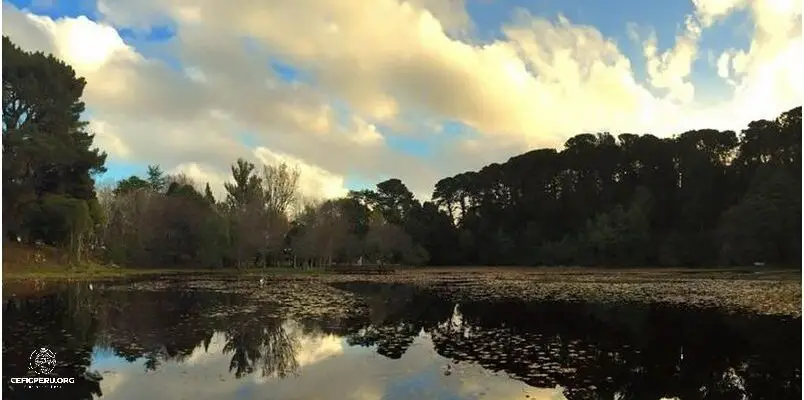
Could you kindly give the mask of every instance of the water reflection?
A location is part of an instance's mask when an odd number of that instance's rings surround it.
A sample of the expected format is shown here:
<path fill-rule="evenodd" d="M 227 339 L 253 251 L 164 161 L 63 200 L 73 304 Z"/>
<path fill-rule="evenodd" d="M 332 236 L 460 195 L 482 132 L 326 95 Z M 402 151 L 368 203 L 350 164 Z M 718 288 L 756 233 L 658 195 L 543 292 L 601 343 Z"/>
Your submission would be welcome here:
<path fill-rule="evenodd" d="M 401 399 L 418 398 L 477 399 L 588 399 L 653 399 L 677 397 L 683 399 L 778 399 L 801 398 L 800 375 L 801 327 L 799 319 L 724 314 L 709 310 L 687 310 L 665 306 L 607 305 L 555 303 L 475 303 L 455 304 L 405 285 L 341 284 L 339 288 L 359 295 L 365 305 L 348 313 L 298 314 L 277 299 L 253 297 L 254 288 L 232 281 L 233 290 L 214 290 L 185 282 L 170 282 L 152 290 L 115 290 L 96 283 L 92 291 L 84 284 L 67 285 L 32 296 L 4 298 L 3 331 L 4 397 L 15 398 L 195 398 Z M 46 345 L 58 355 L 55 375 L 77 377 L 76 383 L 55 392 L 49 389 L 33 390 L 10 384 L 7 377 L 26 376 L 30 351 Z M 305 285 L 305 296 L 315 299 L 320 290 L 313 285 Z"/>

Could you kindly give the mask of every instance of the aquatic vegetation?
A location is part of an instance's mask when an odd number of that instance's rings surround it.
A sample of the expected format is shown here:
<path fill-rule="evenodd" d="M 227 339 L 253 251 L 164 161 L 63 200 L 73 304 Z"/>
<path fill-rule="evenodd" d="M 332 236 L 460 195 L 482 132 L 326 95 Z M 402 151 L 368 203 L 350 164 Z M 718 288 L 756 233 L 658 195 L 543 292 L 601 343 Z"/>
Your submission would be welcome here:
<path fill-rule="evenodd" d="M 475 398 L 479 396 L 544 396 L 570 399 L 603 398 L 737 398 L 744 393 L 754 398 L 784 398 L 800 394 L 800 361 L 790 343 L 800 343 L 801 318 L 781 314 L 779 305 L 801 295 L 790 286 L 796 279 L 733 279 L 729 276 L 676 276 L 661 283 L 650 273 L 591 276 L 486 269 L 459 275 L 446 270 L 436 275 L 407 270 L 393 276 L 326 275 L 267 279 L 261 286 L 255 277 L 186 276 L 94 282 L 48 283 L 37 296 L 26 292 L 4 298 L 4 367 L 13 374 L 26 368 L 30 347 L 48 343 L 60 357 L 60 373 L 81 377 L 86 392 L 121 393 L 117 383 L 122 377 L 143 387 L 167 374 L 173 384 L 190 381 L 244 390 L 255 381 L 297 394 L 317 385 L 317 368 L 362 372 L 344 379 L 362 382 L 369 378 L 404 397 L 423 395 Z M 766 312 L 738 312 L 740 302 L 723 303 L 721 295 L 741 293 L 740 297 L 756 301 L 751 309 Z M 413 373 L 422 382 L 415 391 L 397 381 Z M 98 364 L 95 354 L 101 352 L 118 361 L 115 365 Z M 757 297 L 762 290 L 776 291 L 778 297 Z M 129 364 L 150 373 L 131 375 Z M 452 387 L 460 382 L 476 382 L 472 388 Z M 342 396 L 357 396 L 353 390 Z"/>
<path fill-rule="evenodd" d="M 379 283 L 405 283 L 432 290 L 455 301 L 507 299 L 573 301 L 583 301 L 605 303 L 633 302 L 642 303 L 663 303 L 680 304 L 699 307 L 717 307 L 725 310 L 752 312 L 764 314 L 801 316 L 801 277 L 798 271 L 773 274 L 742 274 L 726 271 L 701 272 L 656 270 L 631 271 L 627 270 L 599 271 L 584 269 L 545 269 L 479 268 L 468 271 L 458 268 L 444 270 L 437 274 L 415 270 L 405 270 L 393 275 L 367 275 L 360 277 L 327 275 L 310 279 L 334 282 L 347 282 L 357 280 Z"/>

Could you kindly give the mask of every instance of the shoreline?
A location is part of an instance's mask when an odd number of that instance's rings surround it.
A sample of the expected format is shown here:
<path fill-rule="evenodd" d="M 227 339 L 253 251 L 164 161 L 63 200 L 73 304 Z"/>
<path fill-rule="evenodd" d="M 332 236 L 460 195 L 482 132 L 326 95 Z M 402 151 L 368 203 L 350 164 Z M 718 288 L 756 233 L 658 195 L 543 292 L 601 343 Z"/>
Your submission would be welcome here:
<path fill-rule="evenodd" d="M 671 280 L 681 278 L 697 278 L 713 276 L 746 279 L 762 279 L 801 280 L 803 270 L 790 268 L 716 267 L 685 268 L 681 267 L 591 267 L 557 266 L 431 266 L 426 267 L 395 267 L 391 276 L 397 273 L 408 274 L 445 275 L 464 274 L 468 276 L 480 274 L 508 274 L 513 273 L 537 276 L 550 279 L 552 274 L 556 277 L 584 277 L 597 278 L 620 275 L 638 279 L 645 278 L 659 279 L 665 277 Z M 339 267 L 305 269 L 286 267 L 249 268 L 244 270 L 228 269 L 149 268 L 112 267 L 96 265 L 67 268 L 60 266 L 37 266 L 26 269 L 17 267 L 10 271 L 3 267 L 2 278 L 10 280 L 39 279 L 88 280 L 103 278 L 122 278 L 138 276 L 195 275 L 246 276 L 271 275 L 305 276 L 316 275 L 347 275 L 360 276 L 377 275 L 376 272 L 367 270 L 363 273 L 351 267 L 344 266 L 344 272 L 338 271 Z"/>

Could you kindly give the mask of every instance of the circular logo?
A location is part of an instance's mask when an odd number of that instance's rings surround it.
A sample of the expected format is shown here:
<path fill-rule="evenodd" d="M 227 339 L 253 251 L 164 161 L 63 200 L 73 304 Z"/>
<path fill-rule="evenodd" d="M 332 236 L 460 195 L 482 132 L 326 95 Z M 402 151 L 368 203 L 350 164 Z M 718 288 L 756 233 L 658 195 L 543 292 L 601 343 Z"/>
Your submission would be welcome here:
<path fill-rule="evenodd" d="M 56 362 L 55 354 L 47 348 L 43 347 L 32 352 L 29 358 L 29 370 L 41 375 L 50 374 L 53 370 L 55 368 Z"/>

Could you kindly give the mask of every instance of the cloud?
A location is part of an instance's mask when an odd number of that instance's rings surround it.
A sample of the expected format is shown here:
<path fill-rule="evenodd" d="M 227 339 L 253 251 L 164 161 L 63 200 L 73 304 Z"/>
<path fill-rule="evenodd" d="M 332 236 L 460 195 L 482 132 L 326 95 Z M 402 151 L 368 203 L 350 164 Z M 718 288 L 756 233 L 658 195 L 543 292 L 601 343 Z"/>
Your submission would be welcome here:
<path fill-rule="evenodd" d="M 672 134 L 695 128 L 741 129 L 751 119 L 770 118 L 799 104 L 804 93 L 797 66 L 802 64 L 801 0 L 696 0 L 671 47 L 661 50 L 655 33 L 641 39 L 647 79 L 638 79 L 633 69 L 641 57 L 628 58 L 618 44 L 593 26 L 574 23 L 563 15 L 551 20 L 520 10 L 499 25 L 499 39 L 483 43 L 473 40 L 474 25 L 461 0 L 378 0 L 370 2 L 313 0 L 252 2 L 100 0 L 98 22 L 83 17 L 52 19 L 3 3 L 4 32 L 23 48 L 50 51 L 70 62 L 88 81 L 85 96 L 96 141 L 117 161 L 161 164 L 166 170 L 181 170 L 210 182 L 217 194 L 232 162 L 241 156 L 253 161 L 288 159 L 301 166 L 305 190 L 316 197 L 344 194 L 347 179 L 374 181 L 399 176 L 417 195 L 428 196 L 436 179 L 468 169 L 476 169 L 535 147 L 560 147 L 571 134 L 600 131 Z M 749 48 L 700 49 L 701 39 L 711 27 L 736 12 L 750 12 L 755 27 Z M 730 82 L 725 101 L 703 103 L 697 92 L 706 87 L 693 79 L 695 62 L 701 51 L 715 52 L 712 77 Z M 175 28 L 175 37 L 148 47 L 150 56 L 126 43 L 117 32 L 120 27 L 144 31 L 167 24 Z M 415 157 L 393 149 L 392 135 L 412 135 L 435 146 L 435 157 Z M 468 133 L 444 139 L 443 125 L 462 125 Z M 297 75 L 290 81 L 270 66 L 276 61 L 290 67 Z M 251 144 L 241 140 L 245 133 L 254 139 Z M 639 38 L 633 24 L 628 35 Z"/>
<path fill-rule="evenodd" d="M 323 169 L 316 165 L 305 164 L 298 159 L 287 154 L 277 153 L 261 146 L 255 150 L 256 157 L 265 165 L 275 165 L 283 163 L 300 172 L 299 188 L 305 194 L 319 198 L 334 198 L 346 195 L 347 191 L 344 187 L 344 178 L 333 174 Z"/>
<path fill-rule="evenodd" d="M 199 29 L 196 24 L 203 23 L 207 35 L 223 38 L 234 36 L 255 38 L 264 52 L 312 74 L 323 92 L 344 101 L 363 119 L 386 122 L 403 117 L 405 113 L 426 113 L 435 117 L 461 122 L 500 141 L 518 143 L 521 149 L 527 146 L 555 146 L 582 127 L 567 125 L 567 104 L 588 97 L 581 112 L 592 111 L 603 120 L 591 119 L 603 127 L 622 125 L 631 118 L 648 93 L 633 81 L 628 60 L 620 54 L 615 45 L 591 27 L 575 26 L 563 17 L 557 24 L 522 13 L 518 22 L 503 29 L 508 40 L 481 45 L 452 38 L 439 19 L 428 8 L 419 8 L 414 4 L 382 0 L 373 3 L 304 1 L 300 2 L 279 2 L 264 6 L 246 3 L 236 7 L 214 3 L 197 8 L 189 20 L 178 6 L 153 7 L 179 23 L 180 47 L 192 47 L 190 37 L 183 37 L 181 31 Z M 224 26 L 218 23 L 224 15 L 233 22 Z M 533 44 L 544 45 L 545 49 L 537 51 Z M 387 16 L 381 21 L 374 19 L 374 15 Z M 603 55 L 602 61 L 591 55 Z"/>
<path fill-rule="evenodd" d="M 668 90 L 668 98 L 673 101 L 677 101 L 683 104 L 692 102 L 695 95 L 695 87 L 688 79 L 692 71 L 692 66 L 697 57 L 698 51 L 698 42 L 701 36 L 702 29 L 698 21 L 693 16 L 687 16 L 684 26 L 683 33 L 676 37 L 675 44 L 672 48 L 662 53 L 658 53 L 657 46 L 657 38 L 654 34 L 644 42 L 644 55 L 647 60 L 647 69 L 650 83 L 653 87 Z"/>
<path fill-rule="evenodd" d="M 521 75 L 522 84 L 516 86 L 532 85 L 525 98 L 519 100 L 528 107 L 527 113 L 530 117 L 529 126 L 522 130 L 532 136 L 529 141 L 531 147 L 554 147 L 561 144 L 571 135 L 590 130 L 610 130 L 649 123 L 643 110 L 661 105 L 647 90 L 636 82 L 632 73 L 630 60 L 623 55 L 613 41 L 605 38 L 598 30 L 590 26 L 575 25 L 562 16 L 555 23 L 523 13 L 519 14 L 516 22 L 503 30 L 520 55 L 527 63 L 528 70 L 534 75 Z"/>
<path fill-rule="evenodd" d="M 733 97 L 730 102 L 718 108 L 750 120 L 769 117 L 801 104 L 804 93 L 804 80 L 798 70 L 804 59 L 804 45 L 801 34 L 802 8 L 804 4 L 801 0 L 759 0 L 748 3 L 736 1 L 722 12 L 713 14 L 721 17 L 746 7 L 753 17 L 755 31 L 748 49 L 727 49 L 719 56 L 717 69 L 720 75 L 728 80 L 734 87 Z"/>
<path fill-rule="evenodd" d="M 725 17 L 738 9 L 743 8 L 748 2 L 748 0 L 693 0 L 693 3 L 696 14 L 704 27 L 708 27 L 718 20 Z"/>
<path fill-rule="evenodd" d="M 203 191 L 206 183 L 209 184 L 214 197 L 219 201 L 223 201 L 226 197 L 226 192 L 224 187 L 224 183 L 230 180 L 228 176 L 218 171 L 216 167 L 193 162 L 179 164 L 167 172 L 170 174 L 183 174 L 190 178 L 195 185 L 196 190 Z"/>
<path fill-rule="evenodd" d="M 717 68 L 718 74 L 721 78 L 728 79 L 730 75 L 731 60 L 731 55 L 728 51 L 724 51 L 717 60 Z"/>

